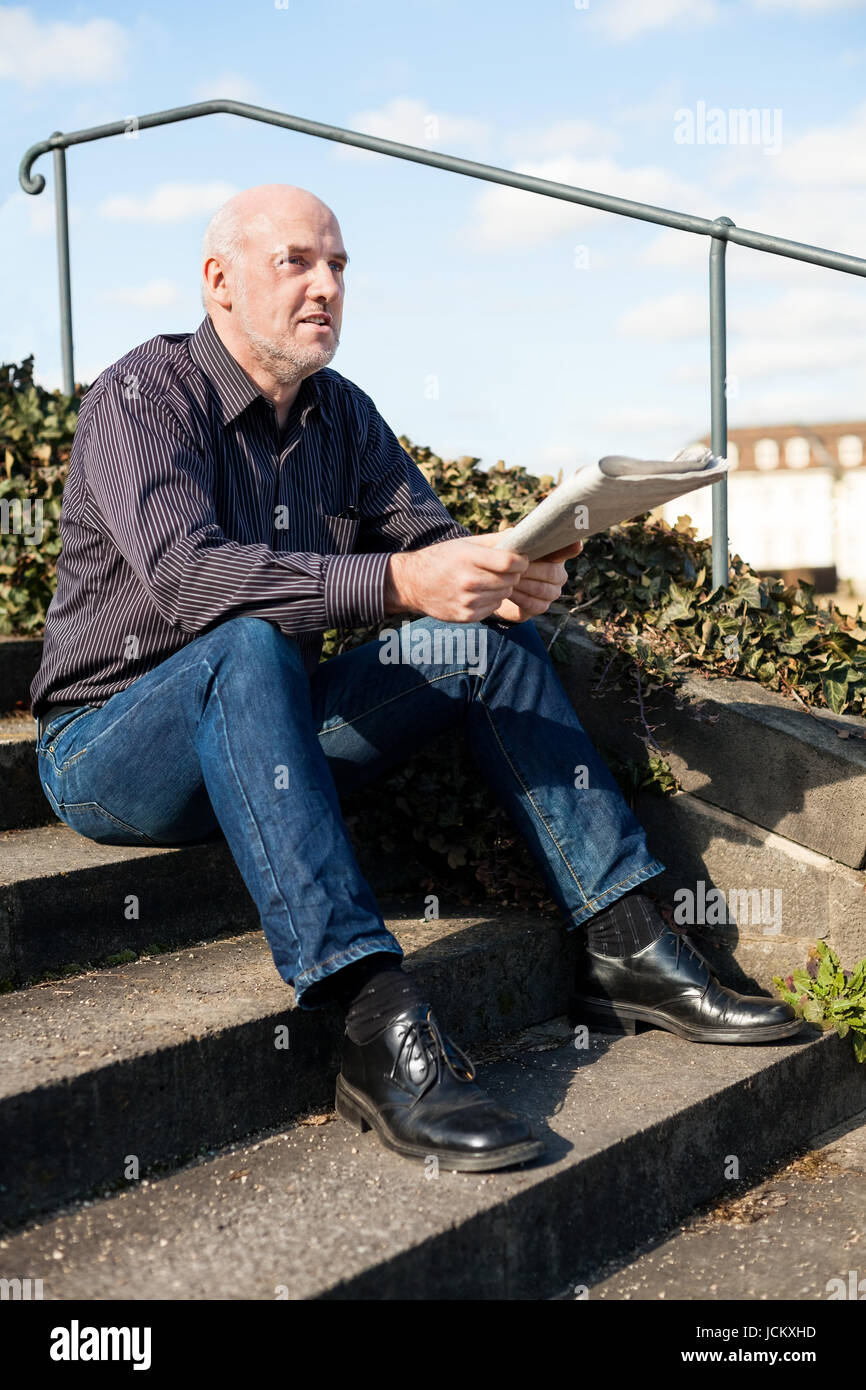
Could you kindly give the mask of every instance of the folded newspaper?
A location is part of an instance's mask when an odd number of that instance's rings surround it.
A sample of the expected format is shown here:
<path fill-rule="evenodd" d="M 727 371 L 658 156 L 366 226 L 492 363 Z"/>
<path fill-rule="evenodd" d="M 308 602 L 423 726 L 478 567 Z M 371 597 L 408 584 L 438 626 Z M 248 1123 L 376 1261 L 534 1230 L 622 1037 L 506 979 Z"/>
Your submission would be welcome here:
<path fill-rule="evenodd" d="M 714 483 L 728 472 L 728 460 L 714 455 L 706 446 L 690 445 L 670 460 L 650 461 L 621 456 L 607 456 L 581 469 L 560 484 L 530 513 L 504 534 L 494 547 L 512 550 L 535 560 L 700 488 Z"/>

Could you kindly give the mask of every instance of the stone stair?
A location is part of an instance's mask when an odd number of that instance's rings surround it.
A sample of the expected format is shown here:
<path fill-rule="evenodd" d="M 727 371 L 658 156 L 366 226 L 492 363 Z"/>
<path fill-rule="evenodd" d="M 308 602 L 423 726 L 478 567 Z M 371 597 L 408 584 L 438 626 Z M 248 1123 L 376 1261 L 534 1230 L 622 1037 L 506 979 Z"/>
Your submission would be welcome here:
<path fill-rule="evenodd" d="M 787 1045 L 746 1048 L 693 1046 L 656 1030 L 630 1038 L 574 1035 L 563 1018 L 577 942 L 551 918 L 498 907 L 424 921 L 422 899 L 381 900 L 384 914 L 446 1026 L 481 1066 L 482 1085 L 531 1117 L 549 1144 L 545 1158 L 523 1170 L 482 1175 L 439 1173 L 400 1158 L 333 1115 L 333 1083 L 339 1064 L 339 1028 L 329 1013 L 299 1011 L 275 970 L 251 900 L 223 841 L 168 850 L 95 845 L 56 821 L 38 782 L 28 691 L 42 645 L 31 638 L 0 641 L 0 859 L 0 1048 L 0 1219 L 11 1232 L 0 1243 L 0 1278 L 45 1277 L 46 1298 L 527 1298 L 552 1296 L 656 1235 L 729 1186 L 729 1157 L 748 1180 L 866 1106 L 866 1067 L 857 1067 L 847 1042 L 809 1030 Z M 668 894 L 689 883 L 783 892 L 781 932 L 741 920 L 695 930 L 732 980 L 767 986 L 774 971 L 800 964 L 819 935 L 841 949 L 846 965 L 866 953 L 864 874 L 866 766 L 858 721 L 819 719 L 756 699 L 752 685 L 701 682 L 658 732 L 687 790 L 672 798 L 641 797 L 637 809 L 666 865 Z M 566 632 L 573 660 L 559 672 L 585 724 L 599 745 L 631 758 L 643 750 L 618 701 L 592 699 L 595 650 L 585 632 Z M 744 787 L 730 766 L 742 749 Z"/>
<path fill-rule="evenodd" d="M 713 888 L 723 894 L 728 909 L 722 922 L 698 921 L 695 931 L 708 955 L 741 989 L 749 979 L 771 989 L 773 974 L 804 962 L 809 946 L 821 938 L 836 950 L 847 968 L 866 955 L 866 720 L 809 709 L 747 680 L 686 675 L 678 690 L 644 701 L 649 728 L 684 790 L 666 798 L 641 792 L 636 799 L 636 813 L 647 831 L 649 846 L 668 868 L 650 886 L 676 904 L 675 893 L 688 889 L 696 902 Z M 537 620 L 548 641 L 558 632 L 568 660 L 557 670 L 573 704 L 597 748 L 624 761 L 647 761 L 646 730 L 638 714 L 636 692 L 605 690 L 604 665 L 590 631 L 572 618 L 560 631 L 562 614 Z"/>

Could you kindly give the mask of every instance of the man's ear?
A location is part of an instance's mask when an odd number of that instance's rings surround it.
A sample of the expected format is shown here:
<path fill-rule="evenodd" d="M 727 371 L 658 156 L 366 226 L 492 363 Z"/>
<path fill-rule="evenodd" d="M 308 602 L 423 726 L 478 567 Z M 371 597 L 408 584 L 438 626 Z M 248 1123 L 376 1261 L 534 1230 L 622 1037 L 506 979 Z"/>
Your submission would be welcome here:
<path fill-rule="evenodd" d="M 210 256 L 205 261 L 203 267 L 203 276 L 212 299 L 225 309 L 230 309 L 232 302 L 231 293 L 218 257 Z"/>

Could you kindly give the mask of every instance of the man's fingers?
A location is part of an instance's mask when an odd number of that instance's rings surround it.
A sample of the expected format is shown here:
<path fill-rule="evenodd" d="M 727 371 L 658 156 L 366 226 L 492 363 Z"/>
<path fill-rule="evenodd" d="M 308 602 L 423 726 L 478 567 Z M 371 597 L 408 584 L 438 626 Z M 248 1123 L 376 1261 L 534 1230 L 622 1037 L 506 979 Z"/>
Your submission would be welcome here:
<path fill-rule="evenodd" d="M 546 586 L 538 586 L 530 589 L 522 587 L 514 587 L 508 596 L 515 604 L 540 605 L 545 609 L 560 597 L 560 590 Z"/>
<path fill-rule="evenodd" d="M 551 584 L 556 584 L 561 588 L 566 582 L 568 577 L 564 565 L 560 562 L 535 561 L 531 563 L 521 580 L 542 581 Z"/>
<path fill-rule="evenodd" d="M 520 597 L 513 594 L 501 604 L 500 608 L 504 610 L 500 615 L 511 620 L 524 621 L 528 618 L 538 616 L 548 611 L 549 604 L 545 601 L 529 597 Z"/>
<path fill-rule="evenodd" d="M 523 574 L 530 564 L 524 555 L 518 555 L 517 550 L 493 550 L 487 546 L 473 545 L 473 563 L 477 565 L 479 570 L 489 570 L 493 574 Z"/>
<path fill-rule="evenodd" d="M 540 558 L 536 563 L 557 561 L 561 561 L 576 556 L 583 548 L 583 541 L 578 540 L 570 545 Z"/>

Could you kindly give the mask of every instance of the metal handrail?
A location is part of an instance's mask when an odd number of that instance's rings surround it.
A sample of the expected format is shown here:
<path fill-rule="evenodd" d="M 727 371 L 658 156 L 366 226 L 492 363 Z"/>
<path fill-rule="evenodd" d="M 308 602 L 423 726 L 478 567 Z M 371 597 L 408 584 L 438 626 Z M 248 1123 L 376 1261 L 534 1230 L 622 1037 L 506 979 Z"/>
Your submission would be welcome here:
<path fill-rule="evenodd" d="M 709 262 L 710 316 L 711 444 L 713 454 L 727 455 L 725 247 L 727 242 L 865 277 L 866 259 L 738 227 L 725 215 L 712 220 L 588 190 L 318 122 L 234 100 L 215 99 L 67 133 L 58 131 L 27 149 L 19 167 L 19 181 L 24 192 L 37 195 L 46 187 L 43 175 L 31 173 L 33 164 L 43 153 L 54 153 L 64 392 L 74 391 L 74 375 L 65 150 L 69 146 L 218 113 L 231 114 L 487 181 L 712 238 Z M 712 485 L 713 588 L 728 585 L 729 573 L 726 477 Z"/>

